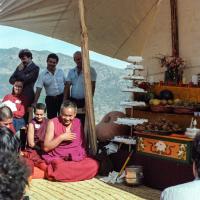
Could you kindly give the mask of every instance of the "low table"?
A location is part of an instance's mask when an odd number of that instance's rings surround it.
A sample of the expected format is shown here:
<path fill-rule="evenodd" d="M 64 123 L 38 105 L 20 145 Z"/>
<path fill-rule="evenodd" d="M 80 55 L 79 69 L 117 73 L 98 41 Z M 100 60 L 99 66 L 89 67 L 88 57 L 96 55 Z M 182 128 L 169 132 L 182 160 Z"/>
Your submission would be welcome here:
<path fill-rule="evenodd" d="M 187 138 L 182 135 L 178 135 L 174 134 L 170 136 L 163 136 L 155 134 L 149 133 L 136 133 L 137 139 L 137 143 L 136 152 L 133 156 L 133 163 L 138 165 L 142 165 L 144 168 L 144 183 L 149 186 L 154 188 L 163 189 L 170 186 L 179 184 L 193 180 L 192 167 L 191 155 L 192 145 L 192 139 Z"/>

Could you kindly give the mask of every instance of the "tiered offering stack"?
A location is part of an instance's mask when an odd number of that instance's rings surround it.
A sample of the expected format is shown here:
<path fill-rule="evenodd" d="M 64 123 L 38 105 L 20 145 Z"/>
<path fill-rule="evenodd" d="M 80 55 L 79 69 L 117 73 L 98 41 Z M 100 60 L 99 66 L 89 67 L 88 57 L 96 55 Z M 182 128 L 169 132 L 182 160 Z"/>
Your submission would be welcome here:
<path fill-rule="evenodd" d="M 130 64 L 127 65 L 126 70 L 130 71 L 129 72 L 128 75 L 127 75 L 123 77 L 124 79 L 129 81 L 130 85 L 127 84 L 126 88 L 123 89 L 122 92 L 131 92 L 132 96 L 131 100 L 127 100 L 120 102 L 120 105 L 127 107 L 131 107 L 132 113 L 133 111 L 133 107 L 138 106 L 146 106 L 145 102 L 139 101 L 134 101 L 134 93 L 145 93 L 147 92 L 143 89 L 138 87 L 138 81 L 142 81 L 144 80 L 144 76 L 141 76 L 139 73 L 144 70 L 144 67 L 140 64 L 143 60 L 143 58 L 138 56 L 129 56 L 127 59 L 127 60 Z M 148 121 L 147 119 L 131 118 L 119 118 L 114 122 L 118 124 L 128 125 L 132 127 L 138 124 L 141 124 Z"/>

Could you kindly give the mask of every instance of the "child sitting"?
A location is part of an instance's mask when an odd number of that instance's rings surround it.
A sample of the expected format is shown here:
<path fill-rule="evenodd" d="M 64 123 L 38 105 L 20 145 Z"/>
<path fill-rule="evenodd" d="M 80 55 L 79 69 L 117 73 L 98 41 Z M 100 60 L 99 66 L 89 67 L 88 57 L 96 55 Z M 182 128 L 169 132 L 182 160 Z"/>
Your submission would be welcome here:
<path fill-rule="evenodd" d="M 45 170 L 46 166 L 45 162 L 42 160 L 40 156 L 41 156 L 43 152 L 42 148 L 43 148 L 45 134 L 48 121 L 45 116 L 46 111 L 46 107 L 45 105 L 41 103 L 37 103 L 34 109 L 34 117 L 28 126 L 28 134 L 27 132 L 28 140 L 28 146 L 26 152 L 24 152 L 24 156 L 33 161 L 33 162 L 35 166 L 41 168 L 39 169 Z"/>
<path fill-rule="evenodd" d="M 38 103 L 34 109 L 34 117 L 30 123 L 29 122 L 28 131 L 28 147 L 37 150 L 42 148 L 44 141 L 45 134 L 47 125 L 48 119 L 47 120 L 45 116 L 46 110 L 46 106 L 42 103 Z"/>
<path fill-rule="evenodd" d="M 3 103 L 9 107 L 10 106 L 13 113 L 13 124 L 16 131 L 17 132 L 23 127 L 26 125 L 25 122 L 24 117 L 26 109 L 25 98 L 26 97 L 22 96 L 23 86 L 23 82 L 20 80 L 16 80 L 13 86 L 12 93 L 7 95 L 3 98 Z"/>

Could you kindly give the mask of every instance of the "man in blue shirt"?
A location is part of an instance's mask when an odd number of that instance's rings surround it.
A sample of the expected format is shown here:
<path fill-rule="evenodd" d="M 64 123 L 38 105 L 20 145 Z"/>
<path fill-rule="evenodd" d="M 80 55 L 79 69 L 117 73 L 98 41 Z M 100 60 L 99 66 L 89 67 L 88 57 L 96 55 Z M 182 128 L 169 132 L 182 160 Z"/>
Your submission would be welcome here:
<path fill-rule="evenodd" d="M 75 62 L 77 66 L 75 68 L 71 69 L 70 70 L 67 76 L 64 93 L 64 100 L 68 99 L 76 103 L 78 108 L 84 108 L 85 106 L 85 99 L 84 84 L 84 80 L 82 66 L 82 55 L 80 51 L 78 51 L 74 53 L 74 62 Z M 90 67 L 92 86 L 92 94 L 94 95 L 97 74 L 94 68 Z M 81 120 L 84 125 L 84 123 L 85 115 L 77 115 Z"/>

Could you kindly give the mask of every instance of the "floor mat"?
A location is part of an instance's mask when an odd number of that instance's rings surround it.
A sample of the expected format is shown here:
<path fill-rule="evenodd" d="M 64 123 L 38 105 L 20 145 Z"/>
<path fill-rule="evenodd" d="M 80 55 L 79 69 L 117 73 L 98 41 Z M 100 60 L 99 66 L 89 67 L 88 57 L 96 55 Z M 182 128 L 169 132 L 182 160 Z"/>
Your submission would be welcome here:
<path fill-rule="evenodd" d="M 144 200 L 144 198 L 139 197 L 135 195 L 114 187 L 102 182 L 95 178 L 92 178 L 94 179 L 83 181 L 70 183 L 52 182 L 42 179 L 33 179 L 30 184 L 30 186 L 27 190 L 26 193 L 30 198 L 30 200 L 85 200 Z"/>
<path fill-rule="evenodd" d="M 135 186 L 127 186 L 124 184 L 110 184 L 110 185 L 118 188 L 125 191 L 133 194 L 142 198 L 146 200 L 160 200 L 161 191 L 156 189 L 153 189 L 149 187 L 144 186 L 144 185 L 137 186 L 133 187 Z"/>

